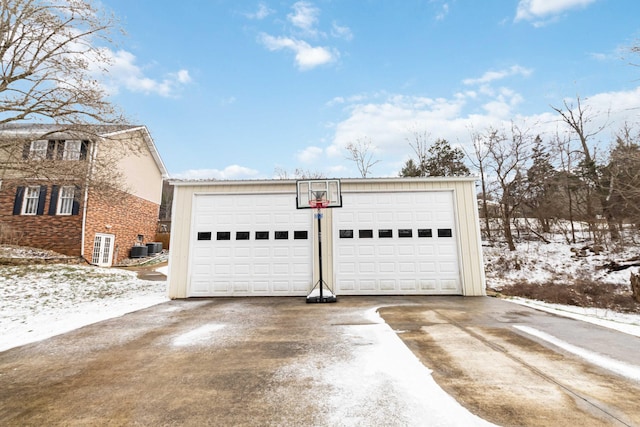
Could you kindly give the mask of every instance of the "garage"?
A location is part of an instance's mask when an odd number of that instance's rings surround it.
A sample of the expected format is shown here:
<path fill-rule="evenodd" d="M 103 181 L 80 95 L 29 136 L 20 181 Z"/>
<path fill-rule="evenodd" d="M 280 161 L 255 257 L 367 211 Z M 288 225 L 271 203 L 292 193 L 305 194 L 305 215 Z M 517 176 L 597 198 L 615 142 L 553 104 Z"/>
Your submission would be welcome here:
<path fill-rule="evenodd" d="M 324 283 L 338 295 L 485 295 L 485 289 L 474 177 L 459 178 L 410 178 L 340 179 L 340 201 L 331 208 L 323 209 L 319 221 L 308 199 L 303 201 L 300 195 L 301 181 L 290 180 L 234 181 L 172 181 L 174 188 L 168 282 L 169 298 L 272 296 L 307 296 L 318 282 L 322 270 Z M 318 241 L 318 225 L 322 229 L 321 246 Z M 322 269 L 319 264 L 319 245 L 322 251 Z"/>
<path fill-rule="evenodd" d="M 458 263 L 458 254 L 452 191 L 439 192 L 361 193 L 345 195 L 343 199 L 344 207 L 334 212 L 334 229 L 336 293 L 340 295 L 379 294 L 462 294 Z"/>
<path fill-rule="evenodd" d="M 278 194 L 240 195 L 235 196 L 198 194 L 194 198 L 194 212 L 193 223 L 194 237 L 191 250 L 191 276 L 188 296 L 306 295 L 312 272 L 311 219 L 308 213 L 291 208 L 295 205 L 295 195 Z"/>

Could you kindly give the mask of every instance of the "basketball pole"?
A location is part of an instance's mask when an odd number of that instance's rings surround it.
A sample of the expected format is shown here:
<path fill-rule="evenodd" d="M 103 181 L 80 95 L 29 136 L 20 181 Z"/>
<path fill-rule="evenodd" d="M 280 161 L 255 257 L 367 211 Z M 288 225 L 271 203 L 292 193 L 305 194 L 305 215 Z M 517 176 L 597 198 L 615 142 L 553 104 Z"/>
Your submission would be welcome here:
<path fill-rule="evenodd" d="M 317 297 L 307 296 L 306 302 L 309 303 L 313 302 L 318 303 L 325 303 L 336 302 L 337 300 L 336 296 L 331 291 L 331 295 L 325 297 L 323 287 L 324 285 L 322 259 L 322 230 L 321 226 L 322 214 L 321 209 L 327 206 L 322 204 L 322 198 L 318 195 L 316 198 L 316 206 L 317 210 L 315 215 L 317 219 L 318 254 L 319 280 L 317 284 L 319 287 L 319 296 Z"/>

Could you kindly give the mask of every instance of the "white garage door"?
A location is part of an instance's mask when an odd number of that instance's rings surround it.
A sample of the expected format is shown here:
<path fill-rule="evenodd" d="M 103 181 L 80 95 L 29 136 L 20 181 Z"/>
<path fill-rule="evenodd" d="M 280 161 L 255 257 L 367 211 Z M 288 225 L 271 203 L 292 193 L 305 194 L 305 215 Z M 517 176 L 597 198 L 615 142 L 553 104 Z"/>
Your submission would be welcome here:
<path fill-rule="evenodd" d="M 337 295 L 378 294 L 462 294 L 459 269 L 453 198 L 453 192 L 434 192 L 366 193 L 343 194 L 343 207 L 334 210 L 334 260 Z"/>
<path fill-rule="evenodd" d="M 312 217 L 308 211 L 295 209 L 295 195 L 212 195 L 195 195 L 193 212 L 188 296 L 237 296 L 272 295 L 305 296 L 310 291 L 312 279 Z"/>

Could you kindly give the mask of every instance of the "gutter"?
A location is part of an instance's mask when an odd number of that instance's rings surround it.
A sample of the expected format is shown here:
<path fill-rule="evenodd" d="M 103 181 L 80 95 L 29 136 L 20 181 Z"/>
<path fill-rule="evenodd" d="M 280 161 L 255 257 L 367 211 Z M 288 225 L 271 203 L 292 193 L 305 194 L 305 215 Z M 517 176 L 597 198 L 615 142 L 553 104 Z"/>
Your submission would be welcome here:
<path fill-rule="evenodd" d="M 86 179 L 84 193 L 83 210 L 82 219 L 81 242 L 81 255 L 84 259 L 85 247 L 85 242 L 86 224 L 87 216 L 89 184 L 95 159 L 97 154 L 97 141 L 92 141 L 91 146 L 91 152 L 89 158 L 89 166 Z M 85 258 L 86 261 L 90 262 L 90 261 Z"/>

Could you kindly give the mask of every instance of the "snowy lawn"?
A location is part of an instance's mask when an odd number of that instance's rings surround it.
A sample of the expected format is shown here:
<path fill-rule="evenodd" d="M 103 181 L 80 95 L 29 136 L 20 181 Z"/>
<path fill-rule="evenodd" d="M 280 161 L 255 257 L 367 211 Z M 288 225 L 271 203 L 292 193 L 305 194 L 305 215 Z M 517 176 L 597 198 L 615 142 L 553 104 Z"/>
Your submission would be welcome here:
<path fill-rule="evenodd" d="M 0 351 L 57 335 L 93 323 L 151 306 L 167 300 L 166 293 L 166 282 L 138 280 L 136 273 L 115 268 L 111 269 L 80 265 L 54 264 L 0 267 Z"/>

